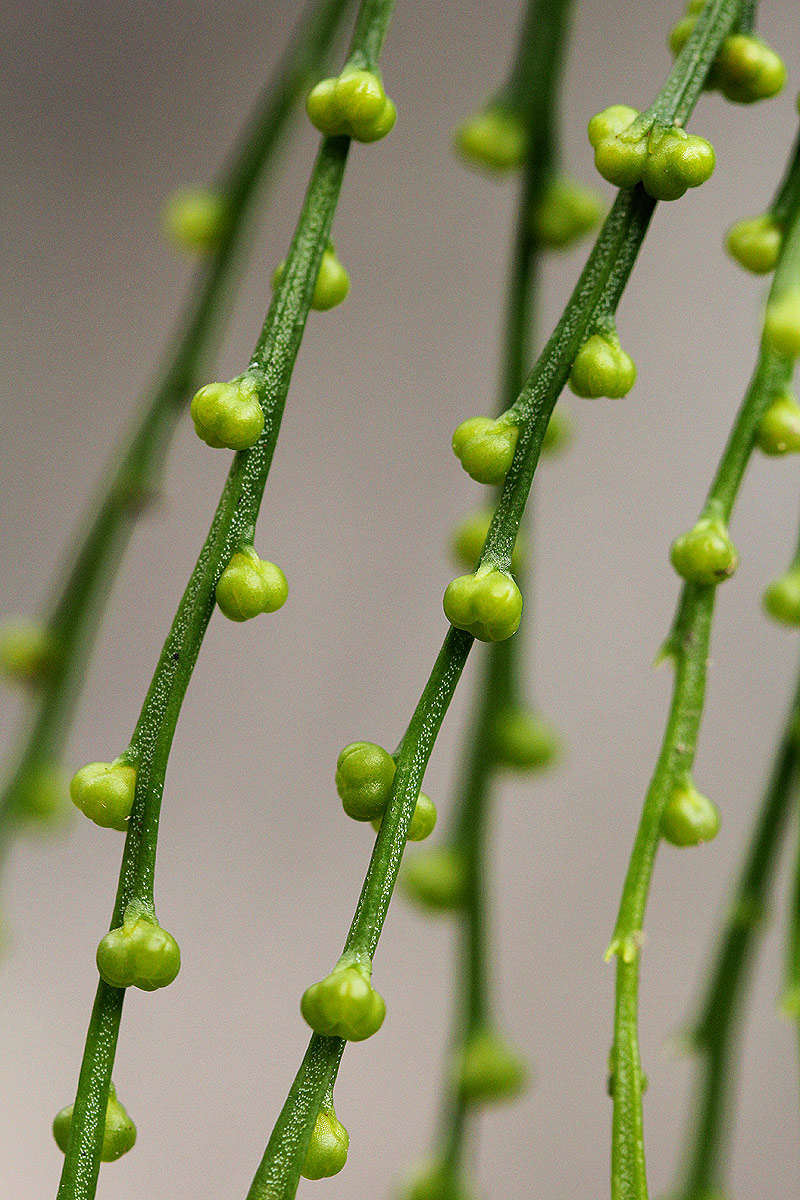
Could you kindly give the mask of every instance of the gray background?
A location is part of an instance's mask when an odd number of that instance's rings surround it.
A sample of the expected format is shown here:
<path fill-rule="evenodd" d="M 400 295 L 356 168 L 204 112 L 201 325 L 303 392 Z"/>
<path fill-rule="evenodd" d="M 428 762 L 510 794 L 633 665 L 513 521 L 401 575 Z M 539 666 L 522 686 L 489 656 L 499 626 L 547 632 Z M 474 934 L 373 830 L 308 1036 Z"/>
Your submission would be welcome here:
<path fill-rule="evenodd" d="M 453 572 L 444 549 L 451 523 L 479 497 L 448 449 L 457 421 L 494 408 L 498 335 L 515 189 L 468 173 L 450 158 L 449 131 L 503 76 L 515 35 L 517 4 L 400 2 L 384 54 L 385 79 L 402 115 L 385 144 L 354 150 L 333 232 L 354 284 L 346 305 L 309 321 L 263 511 L 257 546 L 286 569 L 292 594 L 283 612 L 243 627 L 213 619 L 179 727 L 167 784 L 157 882 L 159 915 L 181 942 L 185 966 L 176 987 L 127 999 L 115 1081 L 140 1130 L 136 1151 L 101 1173 L 102 1197 L 242 1197 L 307 1041 L 297 997 L 336 960 L 369 855 L 370 836 L 343 816 L 331 783 L 337 749 L 357 736 L 393 744 L 401 733 L 444 633 L 440 593 Z M 753 361 L 762 286 L 723 258 L 720 231 L 766 203 L 793 135 L 800 60 L 793 0 L 764 3 L 762 30 L 788 57 L 791 85 L 779 100 L 747 110 L 705 97 L 692 126 L 715 142 L 719 167 L 708 186 L 660 209 L 618 317 L 623 342 L 639 363 L 638 385 L 625 401 L 568 401 L 580 431 L 568 458 L 544 465 L 536 497 L 538 574 L 525 636 L 536 659 L 536 693 L 571 747 L 564 767 L 547 778 L 504 783 L 494 832 L 496 990 L 503 1025 L 532 1057 L 538 1082 L 523 1103 L 486 1114 L 480 1133 L 479 1175 L 486 1194 L 574 1197 L 606 1194 L 610 1105 L 604 1092 L 614 969 L 603 963 L 630 843 L 665 718 L 671 672 L 650 670 L 678 593 L 665 548 L 696 514 Z M 8 164 L 4 177 L 2 608 L 24 612 L 43 598 L 64 544 L 159 354 L 191 269 L 158 240 L 159 205 L 173 185 L 210 178 L 287 34 L 296 6 L 252 1 L 83 4 L 9 5 L 1 21 Z M 796 523 L 797 463 L 755 459 L 733 524 L 742 570 L 721 593 L 697 781 L 723 808 L 723 831 L 712 847 L 660 855 L 648 919 L 642 997 L 648 1152 L 654 1193 L 669 1185 L 683 1119 L 691 1065 L 665 1054 L 665 1039 L 685 1019 L 763 779 L 795 667 L 795 637 L 761 619 L 760 589 L 788 560 Z M 20 842 L 3 881 L 10 936 L 0 989 L 0 1159 L 4 1194 L 30 1198 L 53 1194 L 61 1162 L 48 1123 L 73 1092 L 95 978 L 93 950 L 108 920 L 122 842 L 76 819 L 68 837 Z M 336 1105 L 352 1136 L 347 1171 L 300 1193 L 386 1195 L 393 1177 L 429 1147 L 449 1008 L 452 931 L 419 917 L 396 899 L 374 973 L 390 1009 L 381 1035 L 346 1052 Z M 69 749 L 69 766 L 115 755 L 126 743 L 174 606 L 205 532 L 228 464 L 183 426 L 172 451 L 163 503 L 138 529 L 114 594 Z M 794 1031 L 776 1015 L 788 875 L 784 871 L 748 1023 L 732 1194 L 778 1200 L 799 1188 Z M 664 42 L 677 4 L 587 0 L 578 6 L 564 93 L 564 161 L 571 174 L 593 181 L 584 124 L 608 102 L 647 103 L 669 67 Z M 300 122 L 269 198 L 216 376 L 227 378 L 245 363 L 265 308 L 271 266 L 284 254 L 315 147 L 315 133 Z M 430 766 L 426 789 L 446 808 L 477 661 L 471 662 Z M 585 250 L 547 263 L 541 329 L 551 327 L 578 272 Z M 17 700 L 2 696 L 2 746 L 17 727 Z"/>

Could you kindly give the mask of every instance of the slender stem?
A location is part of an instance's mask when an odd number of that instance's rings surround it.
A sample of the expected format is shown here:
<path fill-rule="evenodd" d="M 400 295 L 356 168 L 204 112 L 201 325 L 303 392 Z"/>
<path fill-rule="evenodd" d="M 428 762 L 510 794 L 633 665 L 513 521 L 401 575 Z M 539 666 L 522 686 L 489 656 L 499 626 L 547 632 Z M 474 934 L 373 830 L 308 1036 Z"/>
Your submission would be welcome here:
<path fill-rule="evenodd" d="M 677 781 L 692 768 L 703 710 L 715 591 L 715 586 L 687 584 L 683 587 L 666 649 L 676 665 L 673 696 L 660 754 L 648 789 L 627 873 L 609 955 L 617 954 L 616 993 L 614 1028 L 614 1106 L 612 1136 L 612 1200 L 646 1200 L 647 1190 L 642 1119 L 642 1087 L 638 1045 L 638 1018 L 639 955 L 644 917 L 665 805 Z M 754 445 L 756 426 L 774 394 L 788 379 L 792 363 L 762 345 L 756 369 L 735 421 L 703 510 L 728 520 Z M 775 296 L 800 277 L 800 204 L 793 211 L 770 295 Z M 800 174 L 800 156 L 794 155 L 792 171 Z"/>
<path fill-rule="evenodd" d="M 224 300 L 231 283 L 259 180 L 279 147 L 282 135 L 310 76 L 318 72 L 350 0 L 316 0 L 305 12 L 273 80 L 260 98 L 214 189 L 226 201 L 226 221 L 220 243 L 200 266 L 194 287 L 142 412 L 124 448 L 115 455 L 116 464 L 106 484 L 100 488 L 93 516 L 71 559 L 63 585 L 51 601 L 48 623 L 60 649 L 52 670 L 39 689 L 28 730 L 0 799 L 0 851 L 6 844 L 20 815 L 26 783 L 39 766 L 60 761 L 104 602 L 128 542 L 135 517 L 154 488 L 187 397 L 196 389 L 226 309 Z"/>
<path fill-rule="evenodd" d="M 730 1135 L 737 1028 L 752 967 L 753 957 L 763 926 L 771 885 L 777 869 L 778 851 L 786 829 L 792 795 L 796 791 L 800 761 L 798 733 L 800 718 L 800 679 L 798 681 L 766 789 L 723 928 L 691 1040 L 702 1060 L 696 1108 L 687 1131 L 686 1163 L 681 1185 L 675 1192 L 676 1200 L 696 1200 L 722 1190 L 725 1145 Z"/>
<path fill-rule="evenodd" d="M 576 355 L 598 310 L 614 312 L 631 272 L 656 203 L 640 187 L 619 194 L 561 318 L 513 407 L 521 427 L 514 459 L 491 524 L 482 558 L 508 567 L 549 419 Z M 400 746 L 392 788 L 344 950 L 372 959 L 380 936 L 404 850 L 407 833 L 432 747 L 474 641 L 470 634 L 450 628 Z M 290 1094 L 283 1106 L 248 1195 L 248 1200 L 291 1200 L 322 1095 L 337 1071 L 342 1049 L 337 1039 L 318 1039 L 315 1034 Z M 709 66 L 738 13 L 741 0 L 710 0 L 687 43 L 692 52 L 679 56 L 659 97 L 669 93 L 673 100 L 663 107 L 666 119 L 685 118 L 699 95 Z"/>
<path fill-rule="evenodd" d="M 320 265 L 329 237 L 349 150 L 347 137 L 323 139 L 286 263 L 249 365 L 260 383 L 266 424 L 261 439 L 252 449 L 236 454 L 209 532 L 179 606 L 156 669 L 131 742 L 131 755 L 137 766 L 136 795 L 127 834 L 111 925 L 120 925 L 126 907 L 135 899 L 152 908 L 159 815 L 166 767 L 179 712 L 214 604 L 214 588 L 223 568 L 236 548 L 250 541 L 269 472 L 294 365 L 301 342 Z M 91 1200 L 96 1191 L 104 1100 L 107 1096 L 122 1005 L 117 991 L 100 982 L 90 1022 L 58 1200 Z M 393 7 L 392 0 L 364 0 L 350 54 L 372 54 L 381 46 Z M 114 1026 L 113 1040 L 105 1031 Z"/>

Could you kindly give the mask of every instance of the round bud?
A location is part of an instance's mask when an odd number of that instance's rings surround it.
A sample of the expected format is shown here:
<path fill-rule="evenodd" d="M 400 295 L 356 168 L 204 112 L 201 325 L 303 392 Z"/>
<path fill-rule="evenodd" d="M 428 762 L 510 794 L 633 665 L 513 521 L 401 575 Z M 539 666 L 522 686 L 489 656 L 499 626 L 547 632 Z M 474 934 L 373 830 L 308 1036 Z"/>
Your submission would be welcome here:
<path fill-rule="evenodd" d="M 519 435 L 519 428 L 513 421 L 503 418 L 474 417 L 462 422 L 454 432 L 452 440 L 453 451 L 469 475 L 477 482 L 489 485 L 502 483 L 512 463 Z"/>
<path fill-rule="evenodd" d="M 462 1177 L 455 1169 L 444 1162 L 434 1160 L 422 1164 L 410 1175 L 397 1195 L 397 1200 L 473 1200 L 473 1194 Z"/>
<path fill-rule="evenodd" d="M 112 1083 L 109 1091 L 100 1156 L 101 1162 L 113 1162 L 120 1158 L 132 1148 L 136 1141 L 137 1132 L 134 1124 L 122 1104 L 118 1100 Z M 67 1151 L 71 1129 L 74 1104 L 71 1104 L 60 1111 L 53 1120 L 53 1134 L 58 1147 L 63 1153 Z"/>
<path fill-rule="evenodd" d="M 444 593 L 443 606 L 446 617 L 454 627 L 465 630 L 478 640 L 491 642 L 504 641 L 515 633 L 520 624 L 524 599 L 511 575 L 497 568 L 483 565 L 473 574 L 460 576 L 450 582 Z"/>
<path fill-rule="evenodd" d="M 285 576 L 277 565 L 259 558 L 251 547 L 234 553 L 221 575 L 216 586 L 216 601 L 222 613 L 232 621 L 242 622 L 264 613 L 272 613 L 281 608 L 288 598 L 288 584 Z"/>
<path fill-rule="evenodd" d="M 697 18 L 692 14 L 684 17 L 676 23 L 670 32 L 668 40 L 668 46 L 673 56 L 677 57 L 688 40 L 695 27 Z"/>
<path fill-rule="evenodd" d="M 216 249 L 224 236 L 228 225 L 228 208 L 226 200 L 223 196 L 207 189 L 179 189 L 168 198 L 163 215 L 164 231 L 168 238 L 185 250 L 204 253 Z"/>
<path fill-rule="evenodd" d="M 739 221 L 730 228 L 726 236 L 725 245 L 728 252 L 742 267 L 756 274 L 765 274 L 774 270 L 780 254 L 783 238 L 783 228 L 769 212 L 756 217 Z"/>
<path fill-rule="evenodd" d="M 16 779 L 11 795 L 14 808 L 19 817 L 33 825 L 43 827 L 52 826 L 65 813 L 68 783 L 61 770 L 48 762 L 33 766 Z"/>
<path fill-rule="evenodd" d="M 385 1015 L 385 1002 L 371 984 L 369 970 L 360 964 L 336 968 L 322 980 L 312 985 L 304 992 L 301 1002 L 301 1011 L 305 1020 L 315 1032 L 324 1036 L 337 1037 L 352 1041 L 360 1041 L 372 1036 L 382 1025 Z"/>
<path fill-rule="evenodd" d="M 786 84 L 787 74 L 784 62 L 772 48 L 756 36 L 739 33 L 730 35 L 724 39 L 714 63 L 714 77 L 716 86 L 728 100 L 746 104 L 773 97 L 781 91 Z"/>
<path fill-rule="evenodd" d="M 673 566 L 680 576 L 690 582 L 709 585 L 723 582 L 734 573 L 738 564 L 738 553 L 730 538 L 725 523 L 719 519 L 704 517 L 699 520 L 692 529 L 680 536 L 672 543 L 670 558 Z"/>
<path fill-rule="evenodd" d="M 508 767 L 521 770 L 535 770 L 551 765 L 558 757 L 560 749 L 559 741 L 552 726 L 536 713 L 526 709 L 508 707 L 500 711 L 495 719 L 492 731 L 492 746 L 497 762 Z"/>
<path fill-rule="evenodd" d="M 381 817 L 391 792 L 395 771 L 395 763 L 391 755 L 379 745 L 368 742 L 357 742 L 347 746 L 339 753 L 335 778 L 336 788 L 346 814 L 355 820 L 368 821 Z"/>
<path fill-rule="evenodd" d="M 433 832 L 437 819 L 437 810 L 432 800 L 425 793 L 420 793 L 417 800 L 407 835 L 407 840 L 417 842 L 425 840 Z M 372 822 L 373 827 L 378 833 L 382 822 L 382 817 L 377 817 Z"/>
<path fill-rule="evenodd" d="M 311 308 L 318 311 L 326 311 L 340 304 L 349 295 L 350 281 L 348 273 L 336 255 L 333 245 L 329 244 L 323 254 L 311 302 Z M 282 262 L 276 267 L 272 277 L 272 288 L 276 289 L 282 277 L 286 262 Z"/>
<path fill-rule="evenodd" d="M 452 847 L 440 846 L 416 855 L 404 864 L 401 879 L 407 897 L 429 911 L 442 912 L 457 910 L 463 906 L 466 882 L 465 864 L 461 853 Z"/>
<path fill-rule="evenodd" d="M 211 448 L 226 448 L 239 451 L 249 448 L 257 442 L 264 428 L 264 413 L 259 400 L 259 386 L 251 376 L 240 380 L 226 383 L 217 382 L 206 385 L 197 392 L 192 400 L 190 410 L 197 434 Z"/>
<path fill-rule="evenodd" d="M 477 1104 L 510 1099 L 524 1092 L 529 1082 L 529 1073 L 525 1060 L 497 1034 L 491 1030 L 485 1029 L 470 1035 L 457 1058 L 454 1067 L 455 1083 L 464 1101 L 471 1104 Z"/>
<path fill-rule="evenodd" d="M 498 174 L 504 173 L 518 169 L 524 162 L 527 145 L 527 138 L 524 123 L 515 112 L 497 105 L 491 105 L 464 122 L 454 133 L 454 148 L 464 161 L 473 166 Z"/>
<path fill-rule="evenodd" d="M 621 398 L 630 391 L 636 381 L 636 367 L 632 358 L 624 351 L 615 338 L 597 333 L 589 337 L 580 349 L 573 364 L 568 384 L 576 395 L 585 398 Z"/>
<path fill-rule="evenodd" d="M 592 147 L 596 149 L 600 142 L 616 136 L 631 125 L 639 115 L 639 111 L 627 105 L 613 105 L 596 114 L 590 119 L 587 130 L 589 141 Z"/>
<path fill-rule="evenodd" d="M 340 1172 L 346 1164 L 349 1146 L 349 1135 L 345 1127 L 339 1122 L 332 1106 L 321 1108 L 317 1117 L 301 1172 L 302 1177 L 311 1180 L 332 1177 Z"/>
<path fill-rule="evenodd" d="M 98 971 L 106 983 L 113 987 L 122 988 L 133 986 L 146 991 L 152 991 L 171 984 L 178 975 L 180 968 L 180 950 L 173 936 L 157 924 L 153 918 L 140 915 L 123 921 L 123 925 L 108 932 L 99 943 L 96 956 Z"/>
<path fill-rule="evenodd" d="M 602 216 L 603 206 L 601 198 L 593 191 L 565 178 L 557 178 L 550 181 L 545 191 L 538 209 L 532 215 L 532 232 L 541 244 L 554 249 L 563 249 L 572 245 L 597 226 Z"/>
<path fill-rule="evenodd" d="M 715 164 L 715 157 L 712 145 L 704 139 L 688 133 L 677 125 L 665 131 L 659 130 L 651 135 L 647 157 L 641 177 L 643 186 L 650 195 L 659 200 L 673 200 L 681 197 L 687 189 L 699 186 L 711 177 Z"/>
<path fill-rule="evenodd" d="M 541 447 L 541 453 L 551 456 L 556 456 L 568 447 L 573 437 L 574 432 L 572 422 L 569 416 L 559 403 L 552 413 L 545 432 Z"/>
<path fill-rule="evenodd" d="M 73 777 L 70 783 L 70 796 L 75 806 L 97 825 L 126 832 L 134 800 L 136 784 L 136 768 L 122 761 L 109 762 L 93 762 L 80 769 Z"/>
<path fill-rule="evenodd" d="M 5 620 L 0 628 L 0 674 L 16 682 L 35 684 L 45 679 L 55 664 L 57 653 L 57 640 L 44 623 L 27 618 L 19 617 Z"/>
<path fill-rule="evenodd" d="M 636 138 L 614 136 L 599 141 L 595 148 L 595 166 L 601 176 L 618 188 L 632 188 L 641 180 L 647 161 L 647 139 L 643 136 Z"/>
<path fill-rule="evenodd" d="M 760 420 L 756 432 L 756 440 L 759 447 L 766 455 L 774 456 L 800 452 L 800 406 L 795 398 L 787 393 L 775 398 Z"/>
<path fill-rule="evenodd" d="M 694 846 L 713 839 L 719 831 L 720 823 L 720 814 L 713 802 L 698 792 L 690 782 L 675 788 L 663 811 L 661 821 L 661 834 L 664 839 L 679 847 Z"/>
<path fill-rule="evenodd" d="M 478 510 L 466 517 L 456 528 L 453 534 L 451 545 L 453 553 L 457 561 L 467 567 L 473 568 L 480 557 L 486 540 L 493 515 L 492 510 Z M 512 573 L 520 570 L 524 557 L 524 535 L 520 532 L 517 536 L 511 562 Z"/>
<path fill-rule="evenodd" d="M 347 68 L 337 77 L 323 80 L 312 89 L 305 103 L 311 123 L 326 136 L 348 136 L 361 142 L 372 142 L 380 139 L 390 132 L 396 121 L 396 110 L 394 104 L 386 95 L 380 78 L 376 73 L 357 68 Z"/>
<path fill-rule="evenodd" d="M 763 605 L 766 612 L 777 621 L 790 626 L 800 627 L 800 567 L 795 566 L 769 584 L 763 595 Z"/>
<path fill-rule="evenodd" d="M 764 339 L 768 346 L 776 352 L 794 358 L 800 357 L 800 288 L 792 288 L 768 302 L 764 322 Z"/>

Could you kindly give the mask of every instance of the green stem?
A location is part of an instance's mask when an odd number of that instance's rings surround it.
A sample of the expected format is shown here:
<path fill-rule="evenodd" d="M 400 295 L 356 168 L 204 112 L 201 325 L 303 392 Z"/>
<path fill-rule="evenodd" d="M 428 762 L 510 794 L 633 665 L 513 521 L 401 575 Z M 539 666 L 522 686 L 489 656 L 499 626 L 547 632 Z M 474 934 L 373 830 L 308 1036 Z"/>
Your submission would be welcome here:
<path fill-rule="evenodd" d="M 515 456 L 492 521 L 482 557 L 508 567 L 552 410 L 569 374 L 574 359 L 598 310 L 614 312 L 631 272 L 656 203 L 639 188 L 619 194 L 563 314 L 512 409 L 521 424 Z M 450 628 L 399 748 L 392 790 L 343 952 L 370 959 L 374 956 L 404 852 L 407 832 L 433 745 L 472 646 L 473 638 L 461 630 Z M 301 1066 L 290 1094 L 283 1106 L 248 1195 L 248 1200 L 292 1200 L 298 1170 L 317 1115 L 319 1100 L 337 1071 L 342 1049 L 337 1039 L 321 1039 L 312 1037 L 313 1056 Z M 738 13 L 740 0 L 710 0 L 687 44 L 692 52 L 679 56 L 659 97 L 667 93 L 674 98 L 664 111 L 684 120 L 700 93 L 709 66 Z"/>
<path fill-rule="evenodd" d="M 236 454 L 206 541 L 182 598 L 151 683 L 129 750 L 137 768 L 136 794 L 126 839 L 111 926 L 118 926 L 133 899 L 152 909 L 159 815 L 167 762 L 180 709 L 214 604 L 215 584 L 232 553 L 251 538 L 274 452 L 294 364 L 299 349 L 322 256 L 327 245 L 347 159 L 350 139 L 338 137 L 323 139 L 290 250 L 250 364 L 262 387 L 265 426 L 261 439 L 252 449 Z M 58 1200 L 93 1200 L 99 1167 L 99 1114 L 110 1083 L 114 1047 L 122 1009 L 116 990 L 100 983 L 89 1027 Z M 369 55 L 382 43 L 393 5 L 391 0 L 364 0 L 354 36 L 350 58 L 361 50 Z M 110 1024 L 115 1030 L 113 1041 L 104 1033 Z"/>
<path fill-rule="evenodd" d="M 262 95 L 214 189 L 226 199 L 226 221 L 221 242 L 200 266 L 193 290 L 143 411 L 124 449 L 115 456 L 117 464 L 97 499 L 94 515 L 73 555 L 64 584 L 51 603 L 48 624 L 57 639 L 59 651 L 53 670 L 39 688 L 30 726 L 0 800 L 0 851 L 7 844 L 21 811 L 26 783 L 40 766 L 60 761 L 105 598 L 129 540 L 134 518 L 154 488 L 187 398 L 201 383 L 200 375 L 223 318 L 225 294 L 229 289 L 260 178 L 279 147 L 283 133 L 310 76 L 318 72 L 350 0 L 325 0 L 308 7 L 271 83 Z"/>
<path fill-rule="evenodd" d="M 638 1043 L 638 1016 L 639 956 L 645 911 L 660 833 L 662 813 L 677 781 L 689 772 L 693 763 L 705 699 L 706 672 L 716 587 L 689 583 L 683 586 L 667 649 L 675 664 L 675 678 L 670 711 L 659 757 L 647 794 L 627 873 L 609 955 L 617 954 L 614 1048 L 615 1071 L 612 1140 L 612 1200 L 646 1200 L 647 1192 L 642 1119 L 642 1090 Z M 740 408 L 702 511 L 728 521 L 753 448 L 757 424 L 775 392 L 786 382 L 792 363 L 762 345 L 754 375 Z M 797 276 L 800 221 L 800 204 L 792 215 L 771 292 L 774 298 Z M 800 156 L 795 155 L 792 170 L 800 173 Z"/>
<path fill-rule="evenodd" d="M 762 930 L 778 856 L 800 770 L 800 743 L 797 738 L 800 719 L 800 683 L 799 679 L 740 875 L 729 908 L 691 1041 L 703 1061 L 698 1086 L 698 1102 L 687 1133 L 686 1164 L 681 1185 L 675 1192 L 676 1200 L 697 1200 L 722 1190 L 725 1145 L 731 1133 L 735 1046 L 739 1021 L 757 942 Z"/>

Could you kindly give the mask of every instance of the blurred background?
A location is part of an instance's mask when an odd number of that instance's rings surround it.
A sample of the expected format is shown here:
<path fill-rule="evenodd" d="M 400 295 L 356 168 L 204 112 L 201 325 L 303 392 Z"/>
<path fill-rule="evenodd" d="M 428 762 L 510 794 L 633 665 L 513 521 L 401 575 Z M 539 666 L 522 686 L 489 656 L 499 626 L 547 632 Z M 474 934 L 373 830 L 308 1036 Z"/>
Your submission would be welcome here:
<path fill-rule="evenodd" d="M 347 821 L 332 786 L 336 753 L 349 740 L 398 741 L 445 631 L 440 594 L 454 571 L 445 547 L 452 524 L 482 497 L 448 449 L 457 422 L 495 407 L 498 347 L 516 188 L 469 173 L 450 154 L 451 129 L 504 79 L 517 32 L 518 3 L 399 3 L 382 58 L 385 82 L 401 113 L 394 133 L 378 147 L 354 147 L 333 231 L 353 283 L 345 305 L 309 319 L 263 509 L 257 547 L 286 570 L 291 600 L 279 614 L 241 627 L 214 616 L 184 708 L 167 779 L 157 879 L 158 915 L 181 943 L 184 967 L 176 987 L 127 998 L 114 1081 L 140 1132 L 136 1151 L 101 1171 L 101 1197 L 243 1196 L 308 1040 L 297 999 L 337 959 L 371 849 L 370 832 Z M 760 30 L 788 61 L 790 85 L 779 99 L 748 109 L 704 96 L 691 127 L 714 142 L 719 166 L 710 184 L 659 210 L 618 316 L 621 338 L 640 368 L 637 387 L 624 401 L 566 401 L 578 433 L 566 457 L 543 464 L 536 490 L 536 573 L 525 637 L 538 699 L 569 745 L 565 764 L 548 776 L 506 780 L 498 798 L 492 850 L 495 983 L 503 1026 L 533 1060 L 537 1083 L 522 1103 L 488 1112 L 480 1126 L 478 1173 L 484 1194 L 569 1198 L 607 1194 L 610 1103 L 605 1093 L 614 970 L 603 963 L 636 822 L 663 728 L 672 675 L 650 668 L 678 595 L 666 547 L 695 518 L 753 364 L 764 286 L 724 258 L 722 230 L 767 204 L 795 133 L 800 61 L 794 0 L 764 2 Z M 289 34 L 298 7 L 287 0 L 87 4 L 46 1 L 3 8 L 0 90 L 9 122 L 1 187 L 4 222 L 1 609 L 24 613 L 39 605 L 106 460 L 130 421 L 183 298 L 192 265 L 160 240 L 160 206 L 172 187 L 210 180 Z M 670 1184 L 693 1068 L 668 1054 L 668 1039 L 687 1019 L 767 770 L 796 669 L 796 637 L 762 619 L 760 591 L 789 561 L 797 519 L 797 462 L 754 458 L 731 529 L 743 560 L 735 580 L 721 591 L 696 781 L 723 809 L 723 831 L 710 847 L 660 853 L 648 917 L 642 995 L 647 1141 L 654 1194 Z M 65 835 L 17 842 L 1 887 L 9 934 L 0 983 L 0 1176 L 5 1194 L 26 1200 L 54 1194 L 61 1163 L 49 1122 L 73 1095 L 95 981 L 94 948 L 109 918 L 122 840 L 77 818 Z M 453 929 L 414 912 L 396 896 L 374 967 L 389 1013 L 381 1035 L 346 1052 L 335 1098 L 352 1143 L 345 1172 L 300 1194 L 381 1196 L 430 1146 L 450 1011 Z M 187 420 L 174 443 L 160 504 L 139 525 L 113 594 L 69 746 L 68 767 L 115 756 L 126 744 L 176 603 L 206 531 L 229 461 L 197 440 Z M 746 1030 L 731 1194 L 778 1199 L 798 1188 L 796 1031 L 778 1016 L 789 865 L 781 873 Z M 612 194 L 595 176 L 584 127 L 591 113 L 613 101 L 645 106 L 669 69 L 666 34 L 681 12 L 675 0 L 576 2 L 563 97 L 563 167 Z M 268 301 L 270 273 L 288 245 L 318 137 L 299 119 L 263 203 L 250 261 L 212 377 L 227 378 L 246 363 Z M 470 662 L 425 780 L 445 816 L 481 647 Z M 546 262 L 539 333 L 550 332 L 586 256 L 584 248 Z M 11 748 L 22 707 L 5 691 L 0 706 L 0 750 Z"/>

